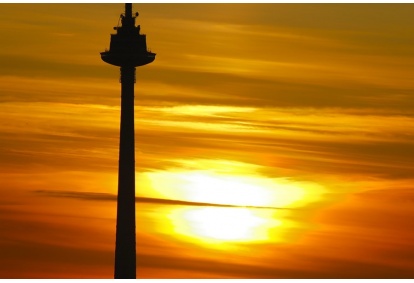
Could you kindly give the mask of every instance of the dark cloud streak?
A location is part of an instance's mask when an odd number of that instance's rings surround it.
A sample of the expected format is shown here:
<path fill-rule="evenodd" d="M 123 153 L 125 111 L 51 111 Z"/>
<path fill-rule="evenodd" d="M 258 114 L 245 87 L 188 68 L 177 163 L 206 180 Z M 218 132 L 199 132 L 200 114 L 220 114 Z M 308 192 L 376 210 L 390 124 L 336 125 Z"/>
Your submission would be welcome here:
<path fill-rule="evenodd" d="M 116 201 L 118 197 L 114 194 L 105 193 L 87 192 L 65 191 L 58 190 L 54 191 L 48 190 L 36 190 L 35 193 L 40 194 L 46 196 L 55 197 L 70 198 L 86 200 L 103 201 Z M 261 209 L 283 209 L 281 208 L 274 207 L 254 206 L 242 206 L 234 205 L 220 204 L 197 202 L 185 201 L 164 199 L 144 197 L 136 197 L 135 199 L 137 203 L 148 203 L 153 204 L 172 205 L 195 206 L 218 207 L 241 207 Z"/>

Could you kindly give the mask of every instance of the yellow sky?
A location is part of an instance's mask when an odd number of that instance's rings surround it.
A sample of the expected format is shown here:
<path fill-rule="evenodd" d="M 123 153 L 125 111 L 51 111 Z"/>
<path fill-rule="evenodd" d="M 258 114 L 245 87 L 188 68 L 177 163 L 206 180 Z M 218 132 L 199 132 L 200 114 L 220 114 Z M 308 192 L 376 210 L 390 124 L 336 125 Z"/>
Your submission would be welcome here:
<path fill-rule="evenodd" d="M 138 276 L 145 278 L 163 277 L 210 278 L 412 278 L 414 263 L 413 228 L 414 86 L 414 29 L 414 4 L 135 4 L 133 8 L 141 13 L 137 20 L 147 37 L 148 47 L 158 55 L 154 63 L 137 69 L 136 100 L 136 148 L 137 206 Z M 112 278 L 119 121 L 119 70 L 102 62 L 98 53 L 109 47 L 109 37 L 123 9 L 123 4 L 0 4 L 0 140 L 0 278 Z M 256 206 L 248 209 L 220 205 Z M 194 202 L 188 206 L 173 201 Z"/>

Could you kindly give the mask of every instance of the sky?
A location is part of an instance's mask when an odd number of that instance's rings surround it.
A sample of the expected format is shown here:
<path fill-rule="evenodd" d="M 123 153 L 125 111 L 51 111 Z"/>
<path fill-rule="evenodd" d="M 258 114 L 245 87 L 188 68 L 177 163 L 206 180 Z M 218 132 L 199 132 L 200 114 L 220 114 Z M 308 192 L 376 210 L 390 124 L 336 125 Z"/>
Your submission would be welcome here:
<path fill-rule="evenodd" d="M 152 64 L 137 68 L 135 91 L 137 242 L 137 278 L 414 278 L 414 141 L 414 37 L 414 4 L 133 4 L 142 33 L 147 34 L 147 45 L 157 56 Z M 123 4 L 2 4 L 0 11 L 0 130 L 0 278 L 112 278 L 114 257 L 120 101 L 119 68 L 103 63 L 99 54 L 109 47 L 110 34 L 124 9 Z"/>

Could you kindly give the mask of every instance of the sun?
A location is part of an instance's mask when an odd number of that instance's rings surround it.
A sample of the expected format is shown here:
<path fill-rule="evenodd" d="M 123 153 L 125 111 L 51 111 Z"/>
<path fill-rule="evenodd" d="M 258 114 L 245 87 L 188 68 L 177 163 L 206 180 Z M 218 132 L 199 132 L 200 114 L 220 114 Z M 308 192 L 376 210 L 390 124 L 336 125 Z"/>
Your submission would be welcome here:
<path fill-rule="evenodd" d="M 195 201 L 217 204 L 227 204 L 245 206 L 263 206 L 271 204 L 268 201 L 270 192 L 264 188 L 256 185 L 242 177 L 238 177 L 214 174 L 207 172 L 188 172 L 180 177 L 187 182 L 185 185 L 189 192 L 188 197 Z"/>
<path fill-rule="evenodd" d="M 213 244 L 221 244 L 231 242 L 255 242 L 268 240 L 271 236 L 271 232 L 276 228 L 286 224 L 281 220 L 272 218 L 272 211 L 257 211 L 247 208 L 213 207 L 209 207 L 195 208 L 187 207 L 172 210 L 168 217 L 171 221 L 173 227 L 173 231 L 177 234 L 198 242 Z"/>
<path fill-rule="evenodd" d="M 234 171 L 221 173 L 210 170 L 193 170 L 191 171 L 161 172 L 151 173 L 150 178 L 152 187 L 160 193 L 164 198 L 201 203 L 206 205 L 201 207 L 184 206 L 168 208 L 165 212 L 169 220 L 169 230 L 175 235 L 197 243 L 213 245 L 217 248 L 229 246 L 222 243 L 265 241 L 271 239 L 275 241 L 282 241 L 286 232 L 297 224 L 289 218 L 290 212 L 288 208 L 294 208 L 303 206 L 320 198 L 325 190 L 316 183 L 292 181 L 286 178 L 270 178 L 255 174 L 238 174 Z M 217 204 L 232 205 L 235 207 L 217 207 Z"/>
<path fill-rule="evenodd" d="M 323 188 L 314 183 L 296 182 L 282 178 L 269 178 L 258 175 L 251 174 L 251 175 L 224 174 L 206 170 L 192 170 L 194 171 L 168 172 L 163 172 L 151 173 L 150 178 L 153 189 L 158 191 L 164 198 L 196 202 L 242 206 L 270 207 L 279 208 L 299 207 L 320 197 Z"/>

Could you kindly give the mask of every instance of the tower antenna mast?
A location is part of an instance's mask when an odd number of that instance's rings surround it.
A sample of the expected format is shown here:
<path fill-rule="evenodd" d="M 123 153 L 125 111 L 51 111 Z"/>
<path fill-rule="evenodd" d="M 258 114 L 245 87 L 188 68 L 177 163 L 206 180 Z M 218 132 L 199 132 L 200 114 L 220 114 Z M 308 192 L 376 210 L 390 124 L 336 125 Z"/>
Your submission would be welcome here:
<path fill-rule="evenodd" d="M 115 259 L 114 278 L 119 279 L 136 279 L 136 238 L 135 215 L 135 168 L 134 113 L 134 85 L 136 80 L 135 75 L 136 67 L 142 66 L 154 62 L 156 54 L 149 51 L 146 44 L 146 34 L 140 34 L 140 26 L 135 26 L 135 20 L 139 13 L 137 13 L 133 16 L 131 3 L 125 3 L 125 13 L 121 15 L 121 26 L 115 27 L 116 34 L 111 34 L 110 46 L 109 50 L 100 53 L 103 61 L 109 64 L 120 67 L 121 97 L 120 135 L 119 154 L 118 183 L 117 210 L 116 230 Z"/>

